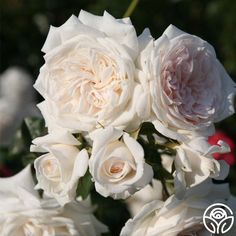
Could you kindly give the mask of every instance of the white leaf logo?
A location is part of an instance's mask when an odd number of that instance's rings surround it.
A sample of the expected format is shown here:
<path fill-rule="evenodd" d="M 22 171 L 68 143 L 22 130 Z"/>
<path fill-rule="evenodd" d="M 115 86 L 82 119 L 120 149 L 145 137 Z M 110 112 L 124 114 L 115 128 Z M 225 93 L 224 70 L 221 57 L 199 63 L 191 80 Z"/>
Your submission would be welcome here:
<path fill-rule="evenodd" d="M 221 203 L 217 203 L 210 205 L 205 211 L 203 217 L 203 222 L 206 229 L 213 234 L 224 234 L 229 231 L 232 227 L 234 223 L 234 218 L 232 210 L 226 205 Z"/>

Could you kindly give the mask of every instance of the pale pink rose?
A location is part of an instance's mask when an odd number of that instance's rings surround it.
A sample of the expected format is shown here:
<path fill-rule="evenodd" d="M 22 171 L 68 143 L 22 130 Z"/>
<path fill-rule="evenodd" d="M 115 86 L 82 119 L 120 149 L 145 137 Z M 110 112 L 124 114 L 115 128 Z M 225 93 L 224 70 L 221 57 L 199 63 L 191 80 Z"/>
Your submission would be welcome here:
<path fill-rule="evenodd" d="M 150 119 L 153 123 L 158 131 L 167 136 L 181 141 L 186 140 L 187 137 L 197 135 L 211 135 L 214 131 L 214 123 L 220 121 L 225 118 L 234 113 L 233 102 L 233 97 L 236 91 L 235 84 L 231 79 L 217 58 L 213 47 L 205 41 L 196 36 L 185 33 L 171 24 L 165 31 L 161 37 L 155 41 L 149 37 L 146 30 L 140 38 L 141 52 L 138 60 L 139 74 L 140 80 L 144 87 L 150 91 L 152 113 Z M 147 99 L 146 104 L 151 103 Z"/>

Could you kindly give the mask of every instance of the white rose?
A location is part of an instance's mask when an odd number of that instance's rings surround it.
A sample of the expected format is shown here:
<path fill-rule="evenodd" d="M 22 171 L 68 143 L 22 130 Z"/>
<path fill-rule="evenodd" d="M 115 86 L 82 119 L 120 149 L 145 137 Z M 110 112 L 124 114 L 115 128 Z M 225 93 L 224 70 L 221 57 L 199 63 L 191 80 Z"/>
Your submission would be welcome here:
<path fill-rule="evenodd" d="M 51 27 L 46 41 L 42 51 L 46 53 L 44 66 L 41 68 L 39 76 L 34 86 L 46 100 L 38 105 L 45 119 L 50 131 L 59 127 L 63 127 L 73 132 L 86 131 L 90 131 L 98 127 L 110 125 L 133 130 L 139 125 L 136 115 L 136 104 L 135 102 L 142 91 L 140 86 L 135 81 L 135 69 L 134 62 L 138 53 L 138 41 L 135 30 L 129 18 L 119 19 L 114 18 L 106 12 L 101 16 L 96 16 L 84 11 L 80 11 L 79 17 L 71 16 L 66 23 L 59 27 Z"/>
<path fill-rule="evenodd" d="M 215 185 L 209 182 L 207 182 L 197 188 L 195 186 L 195 192 L 190 193 L 184 200 L 179 200 L 173 195 L 164 202 L 157 200 L 154 201 L 145 205 L 142 209 L 134 218 L 129 220 L 123 228 L 120 235 L 123 236 L 136 236 L 140 235 L 145 236 L 185 236 L 189 235 L 204 236 L 208 236 L 212 235 L 204 228 L 202 221 L 203 214 L 205 210 L 209 205 L 220 201 L 222 202 L 230 196 L 228 184 Z"/>
<path fill-rule="evenodd" d="M 43 151 L 50 152 L 41 156 L 34 161 L 34 166 L 36 171 L 36 175 L 38 182 L 36 189 L 43 189 L 47 195 L 54 198 L 62 205 L 73 200 L 76 194 L 76 190 L 79 178 L 83 176 L 86 172 L 88 167 L 88 155 L 86 149 L 80 150 L 76 147 L 72 145 L 78 145 L 78 141 L 70 134 L 66 132 L 65 134 L 59 133 L 53 133 L 36 139 L 32 141 L 36 145 L 31 148 L 34 151 Z"/>
<path fill-rule="evenodd" d="M 60 235 L 69 236 L 95 236 L 107 231 L 107 228 L 92 215 L 93 209 L 88 201 L 77 202 L 66 204 L 64 208 L 60 207 L 53 199 L 41 200 L 38 195 L 38 194 L 34 189 L 30 166 L 27 166 L 23 171 L 11 178 L 0 178 L 0 232 L 1 236 L 40 236 L 45 235 L 56 236 Z"/>
<path fill-rule="evenodd" d="M 131 138 L 128 134 L 110 127 L 106 127 L 108 128 L 95 131 L 91 134 L 91 136 L 93 143 L 92 155 L 89 161 L 89 169 L 95 183 L 96 191 L 105 197 L 110 196 L 116 199 L 120 198 L 124 199 L 126 198 L 149 183 L 153 176 L 153 172 L 152 167 L 145 163 L 143 148 L 135 139 Z"/>
<path fill-rule="evenodd" d="M 139 37 L 141 51 L 138 60 L 139 78 L 146 91 L 150 91 L 150 98 L 146 100 L 146 106 L 151 106 L 152 113 L 149 118 L 153 123 L 158 131 L 168 137 L 182 141 L 184 141 L 190 137 L 187 136 L 202 135 L 211 135 L 214 131 L 214 123 L 220 121 L 225 118 L 234 113 L 233 100 L 236 91 L 234 83 L 216 57 L 213 47 L 205 41 L 196 36 L 185 33 L 171 24 L 164 32 L 162 36 L 155 41 L 151 37 L 147 30 Z M 144 113 L 147 109 L 144 105 L 139 113 L 140 114 Z"/>
<path fill-rule="evenodd" d="M 225 153 L 231 151 L 228 145 L 222 141 L 221 141 L 216 145 L 211 146 L 204 138 L 199 138 L 191 141 L 188 145 L 182 144 L 176 147 L 177 154 L 174 159 L 175 168 L 176 170 L 174 173 L 174 179 L 176 194 L 178 197 L 182 197 L 185 193 L 186 189 L 194 186 L 204 181 L 208 178 L 211 178 L 223 180 L 227 177 L 229 170 L 229 165 L 224 161 L 218 161 L 213 158 L 212 154 L 217 153 Z M 195 149 L 198 148 L 198 150 Z"/>

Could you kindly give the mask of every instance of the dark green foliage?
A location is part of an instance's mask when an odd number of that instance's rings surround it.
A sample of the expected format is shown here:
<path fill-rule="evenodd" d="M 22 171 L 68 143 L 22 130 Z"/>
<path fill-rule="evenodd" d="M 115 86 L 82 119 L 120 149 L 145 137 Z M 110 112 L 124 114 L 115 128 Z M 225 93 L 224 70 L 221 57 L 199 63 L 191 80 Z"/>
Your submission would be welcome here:
<path fill-rule="evenodd" d="M 124 202 L 120 200 L 114 200 L 110 197 L 106 198 L 103 197 L 97 193 L 94 188 L 92 194 L 91 192 L 91 197 L 92 203 L 96 205 L 97 207 L 95 213 L 96 217 L 104 223 L 109 226 L 110 233 L 104 234 L 104 236 L 118 236 L 120 233 L 121 229 L 125 224 L 125 223 L 130 217 L 130 215 Z"/>
<path fill-rule="evenodd" d="M 79 198 L 80 195 L 82 198 L 82 199 L 86 199 L 94 187 L 94 185 L 91 178 L 93 177 L 91 175 L 88 170 L 85 175 L 81 178 L 80 179 L 77 187 L 76 194 Z"/>
<path fill-rule="evenodd" d="M 81 150 L 84 148 L 88 151 L 92 148 L 91 147 L 88 143 L 84 137 L 81 133 L 76 133 L 78 134 L 73 134 L 74 136 L 80 143 L 78 146 L 78 149 Z"/>
<path fill-rule="evenodd" d="M 32 163 L 34 159 L 38 156 L 36 153 L 30 153 L 30 146 L 32 143 L 32 139 L 36 138 L 37 137 L 45 135 L 47 131 L 44 121 L 42 118 L 26 118 L 22 123 L 22 124 L 16 132 L 11 143 L 8 147 L 1 147 L 0 145 L 0 159 L 3 164 L 7 167 L 12 170 L 13 173 L 16 173 L 23 169 L 25 165 Z"/>
<path fill-rule="evenodd" d="M 166 143 L 162 145 L 161 144 L 156 142 L 154 137 L 153 134 L 155 134 L 161 137 L 165 137 L 159 133 L 157 132 L 152 124 L 145 122 L 147 123 L 143 123 L 139 133 L 138 141 L 142 146 L 144 150 L 145 155 L 145 159 L 148 164 L 152 166 L 154 173 L 154 178 L 159 180 L 162 182 L 163 186 L 163 195 L 167 197 L 169 194 L 167 190 L 166 183 L 166 181 L 171 180 L 173 180 L 173 176 L 167 170 L 163 168 L 161 160 L 161 154 L 175 155 L 175 150 L 171 148 L 168 148 L 168 144 L 173 144 L 178 143 L 175 141 L 170 139 L 166 139 Z M 148 142 L 144 139 L 143 140 L 142 135 L 146 135 Z"/>
<path fill-rule="evenodd" d="M 152 166 L 155 172 L 154 178 L 161 180 L 165 178 L 168 179 L 173 179 L 173 176 L 162 167 L 161 158 L 161 154 L 175 155 L 175 151 L 173 148 L 169 148 L 168 145 L 169 143 L 173 144 L 176 142 L 173 140 L 164 138 L 168 141 L 165 144 L 161 145 L 162 144 L 156 142 L 154 138 L 153 134 L 156 134 L 161 137 L 163 136 L 155 130 L 154 126 L 150 123 L 145 122 L 147 123 L 143 123 L 139 133 L 138 141 L 142 146 L 144 150 L 146 162 Z M 142 138 L 142 135 L 146 135 L 148 142 Z"/>
<path fill-rule="evenodd" d="M 69 0 L 65 1 L 57 0 L 43 0 L 39 1 L 31 0 L 2 0 L 0 3 L 1 12 L 0 17 L 1 26 L 0 31 L 1 56 L 0 71 L 4 70 L 11 65 L 20 65 L 30 70 L 36 78 L 40 67 L 43 63 L 43 58 L 40 51 L 46 37 L 49 25 L 58 26 L 62 24 L 73 14 L 78 15 L 80 9 L 84 9 L 93 13 L 101 15 L 105 9 L 116 17 L 121 18 L 132 0 L 117 0 L 113 1 L 109 0 Z M 232 32 L 234 32 L 236 23 L 236 2 L 232 0 L 191 0 L 168 0 L 164 1 L 158 0 L 140 0 L 138 5 L 131 17 L 139 35 L 145 27 L 149 27 L 155 39 L 160 36 L 165 28 L 170 24 L 174 24 L 185 31 L 202 37 L 211 43 L 216 49 L 218 56 L 223 62 L 230 74 L 236 76 L 236 66 L 234 62 L 236 61 L 236 38 Z"/>
<path fill-rule="evenodd" d="M 23 126 L 21 127 L 25 127 L 26 131 L 24 132 L 28 132 L 28 136 L 31 138 L 30 145 L 32 141 L 32 140 L 38 137 L 43 136 L 47 134 L 47 127 L 46 129 L 44 119 L 40 118 L 33 117 L 29 117 L 24 119 Z"/>
<path fill-rule="evenodd" d="M 157 131 L 152 123 L 148 122 L 144 122 L 141 127 L 139 131 L 139 136 L 138 141 L 142 143 L 144 145 L 145 143 L 152 146 L 154 149 L 159 150 L 159 153 L 165 153 L 170 155 L 174 155 L 175 153 L 174 149 L 170 147 L 172 146 L 179 143 L 175 140 L 173 140 L 169 138 L 167 138 Z M 161 140 L 162 139 L 167 141 L 165 142 L 161 144 L 160 142 L 156 141 L 154 135 L 159 136 Z M 142 138 L 143 134 L 147 138 L 148 142 L 147 142 Z"/>

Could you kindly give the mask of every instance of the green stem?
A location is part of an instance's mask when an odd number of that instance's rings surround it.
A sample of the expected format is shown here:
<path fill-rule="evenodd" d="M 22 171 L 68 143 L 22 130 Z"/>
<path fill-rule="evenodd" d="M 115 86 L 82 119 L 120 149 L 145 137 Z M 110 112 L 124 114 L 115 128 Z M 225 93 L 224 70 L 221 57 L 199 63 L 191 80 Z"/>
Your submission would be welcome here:
<path fill-rule="evenodd" d="M 136 7 L 139 2 L 139 0 L 132 0 L 132 1 L 126 11 L 123 17 L 125 18 L 126 17 L 130 17 L 134 11 Z"/>
<path fill-rule="evenodd" d="M 163 186 L 164 196 L 164 200 L 166 198 L 167 199 L 170 195 L 166 186 L 165 180 L 163 179 L 161 179 L 161 182 Z"/>

